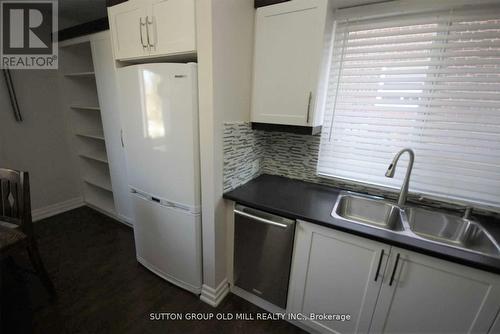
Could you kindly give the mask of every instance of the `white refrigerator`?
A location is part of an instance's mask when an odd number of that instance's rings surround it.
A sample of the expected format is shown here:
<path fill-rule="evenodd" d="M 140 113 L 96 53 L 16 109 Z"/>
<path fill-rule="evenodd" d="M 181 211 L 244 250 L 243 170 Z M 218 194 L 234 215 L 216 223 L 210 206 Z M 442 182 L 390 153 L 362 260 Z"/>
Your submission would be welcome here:
<path fill-rule="evenodd" d="M 197 67 L 195 63 L 184 64 L 168 63 L 154 63 L 123 67 L 118 70 L 124 145 L 133 207 L 134 232 L 137 260 L 148 269 L 170 282 L 195 293 L 200 293 L 202 281 L 201 244 L 200 170 L 197 89 Z"/>

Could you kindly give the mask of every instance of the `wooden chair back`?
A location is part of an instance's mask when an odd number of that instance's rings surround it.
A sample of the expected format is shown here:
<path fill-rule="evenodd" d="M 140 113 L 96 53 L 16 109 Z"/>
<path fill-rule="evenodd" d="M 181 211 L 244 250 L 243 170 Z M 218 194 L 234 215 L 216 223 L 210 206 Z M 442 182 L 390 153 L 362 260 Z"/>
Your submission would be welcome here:
<path fill-rule="evenodd" d="M 30 236 L 34 235 L 33 234 L 31 211 L 30 195 L 29 176 L 28 172 L 18 171 L 10 169 L 0 168 L 0 221 L 4 221 L 10 223 L 18 224 L 23 232 Z"/>

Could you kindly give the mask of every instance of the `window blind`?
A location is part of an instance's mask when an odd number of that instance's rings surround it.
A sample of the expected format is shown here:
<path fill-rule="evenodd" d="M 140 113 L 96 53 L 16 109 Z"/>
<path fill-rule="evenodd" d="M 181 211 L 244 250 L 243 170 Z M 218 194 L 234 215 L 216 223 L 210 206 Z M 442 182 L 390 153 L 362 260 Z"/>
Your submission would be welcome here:
<path fill-rule="evenodd" d="M 399 189 L 406 169 L 407 157 L 400 159 L 394 179 L 386 178 L 384 174 L 394 155 L 402 148 L 409 147 L 415 151 L 416 157 L 409 191 L 500 207 L 500 7 L 489 5 L 411 14 L 352 21 L 346 19 L 336 20 L 333 42 L 324 120 L 317 171 L 319 175 L 351 180 Z"/>

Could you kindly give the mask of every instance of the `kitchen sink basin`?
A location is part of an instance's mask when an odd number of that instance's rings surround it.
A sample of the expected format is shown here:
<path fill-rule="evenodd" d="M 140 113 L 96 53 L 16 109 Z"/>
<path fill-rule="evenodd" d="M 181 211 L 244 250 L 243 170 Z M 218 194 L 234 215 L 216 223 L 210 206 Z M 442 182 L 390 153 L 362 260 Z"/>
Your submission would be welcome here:
<path fill-rule="evenodd" d="M 456 247 L 484 254 L 496 256 L 500 256 L 500 247 L 492 236 L 479 224 L 473 221 L 452 215 L 415 207 L 410 207 L 406 209 L 409 227 L 411 231 L 420 237 L 426 239 Z"/>
<path fill-rule="evenodd" d="M 339 199 L 336 204 L 334 209 L 331 215 L 337 216 L 352 222 L 358 223 L 391 230 L 399 231 L 403 230 L 402 211 L 395 205 L 387 201 L 380 199 L 372 198 L 356 195 L 340 195 Z"/>
<path fill-rule="evenodd" d="M 349 192 L 343 192 L 338 196 L 331 215 L 337 219 L 354 223 L 391 231 L 395 233 L 407 235 L 407 236 L 457 248 L 472 252 L 495 257 L 500 257 L 500 247 L 498 243 L 481 224 L 472 220 L 441 212 L 418 207 L 406 206 L 402 209 L 394 203 L 379 197 L 357 194 Z"/>

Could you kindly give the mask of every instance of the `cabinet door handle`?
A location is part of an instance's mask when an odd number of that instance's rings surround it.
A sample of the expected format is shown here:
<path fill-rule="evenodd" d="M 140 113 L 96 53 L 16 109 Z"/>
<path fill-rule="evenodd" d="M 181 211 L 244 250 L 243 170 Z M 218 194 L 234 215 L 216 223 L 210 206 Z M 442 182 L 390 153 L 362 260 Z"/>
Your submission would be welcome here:
<path fill-rule="evenodd" d="M 310 113 L 311 104 L 312 98 L 312 92 L 309 92 L 308 103 L 307 108 L 307 112 L 306 123 L 309 123 Z"/>
<path fill-rule="evenodd" d="M 400 257 L 400 256 L 399 252 L 396 257 L 395 265 L 394 266 L 390 280 L 389 286 L 391 286 L 393 283 L 396 271 Z"/>
<path fill-rule="evenodd" d="M 121 146 L 124 147 L 123 132 L 122 128 L 120 131 L 120 134 Z"/>
<path fill-rule="evenodd" d="M 378 264 L 376 271 L 375 277 L 374 279 L 375 283 L 378 279 L 379 274 L 383 258 L 384 254 L 384 249 L 382 249 L 381 252 Z"/>
<path fill-rule="evenodd" d="M 147 23 L 143 23 L 142 18 L 142 17 L 139 18 L 140 26 L 140 38 L 141 44 L 143 48 L 146 48 L 147 46 L 148 45 L 144 44 L 143 31 L 143 26 L 147 25 L 145 24 Z"/>
<path fill-rule="evenodd" d="M 147 38 L 147 42 L 149 47 L 154 47 L 155 45 L 152 34 L 150 38 L 150 35 L 149 26 L 151 25 L 152 27 L 153 23 L 153 16 L 151 16 L 151 22 L 149 16 L 146 16 L 146 24 Z M 153 34 L 153 31 L 152 32 Z"/>
<path fill-rule="evenodd" d="M 149 32 L 149 16 L 146 16 L 146 30 L 147 42 L 147 46 L 149 47 L 151 46 Z"/>

